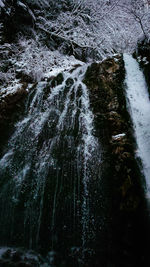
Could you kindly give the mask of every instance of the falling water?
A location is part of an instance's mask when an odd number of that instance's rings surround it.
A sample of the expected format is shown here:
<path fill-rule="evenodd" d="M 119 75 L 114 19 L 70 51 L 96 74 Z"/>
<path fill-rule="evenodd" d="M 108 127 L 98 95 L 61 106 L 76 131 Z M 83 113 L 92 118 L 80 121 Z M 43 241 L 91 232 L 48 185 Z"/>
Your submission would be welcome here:
<path fill-rule="evenodd" d="M 60 73 L 61 83 L 54 79 L 49 82 L 40 82 L 31 89 L 26 104 L 25 117 L 15 125 L 15 130 L 10 140 L 3 156 L 0 160 L 0 225 L 1 245 L 21 245 L 32 248 L 59 249 L 61 243 L 61 249 L 65 246 L 81 246 L 83 250 L 87 248 L 89 241 L 94 235 L 94 216 L 90 208 L 90 196 L 91 198 L 90 186 L 94 181 L 94 176 L 98 176 L 98 172 L 100 165 L 100 149 L 98 141 L 94 135 L 94 117 L 90 105 L 88 89 L 82 81 L 88 66 L 83 66 L 78 68 L 71 73 L 67 72 L 62 75 Z"/>
<path fill-rule="evenodd" d="M 138 147 L 137 154 L 141 159 L 143 166 L 143 170 L 146 180 L 146 189 L 148 198 L 150 198 L 150 102 L 149 97 L 148 90 L 144 76 L 143 72 L 140 70 L 138 62 L 130 55 L 124 54 L 124 59 L 126 71 L 127 98 L 128 100 L 129 109 L 133 123 Z"/>

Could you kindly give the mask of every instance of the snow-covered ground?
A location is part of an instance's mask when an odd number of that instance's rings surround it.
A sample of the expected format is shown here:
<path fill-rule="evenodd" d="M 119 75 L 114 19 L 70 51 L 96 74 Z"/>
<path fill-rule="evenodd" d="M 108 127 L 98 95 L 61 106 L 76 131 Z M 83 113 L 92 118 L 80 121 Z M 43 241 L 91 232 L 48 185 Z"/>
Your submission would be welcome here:
<path fill-rule="evenodd" d="M 2 69 L 9 64 L 9 68 L 4 72 L 0 71 L 0 81 L 2 81 L 2 85 L 0 85 L 0 97 L 8 94 L 12 94 L 22 87 L 23 83 L 27 81 L 24 80 L 24 76 L 31 78 L 31 82 L 39 82 L 42 80 L 47 80 L 48 78 L 57 76 L 60 72 L 68 71 L 73 69 L 80 65 L 81 67 L 84 63 L 78 60 L 73 56 L 62 55 L 59 51 L 52 51 L 45 46 L 40 45 L 38 42 L 32 39 L 27 40 L 26 38 L 21 38 L 16 45 L 10 44 L 6 44 L 0 47 L 3 53 L 3 59 L 0 63 L 0 66 Z M 12 53 L 11 57 L 9 57 L 9 53 Z M 16 78 L 18 74 L 19 74 L 19 78 Z"/>

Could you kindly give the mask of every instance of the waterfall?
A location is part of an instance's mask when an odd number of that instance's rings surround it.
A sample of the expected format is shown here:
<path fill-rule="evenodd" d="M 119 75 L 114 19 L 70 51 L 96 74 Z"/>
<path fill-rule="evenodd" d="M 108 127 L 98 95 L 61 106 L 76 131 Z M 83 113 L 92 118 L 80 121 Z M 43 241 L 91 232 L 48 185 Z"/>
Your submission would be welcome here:
<path fill-rule="evenodd" d="M 124 54 L 124 59 L 126 71 L 126 92 L 129 110 L 133 123 L 135 135 L 137 143 L 138 150 L 137 151 L 137 156 L 141 159 L 143 167 L 143 171 L 146 181 L 146 193 L 148 198 L 150 198 L 150 101 L 147 87 L 143 72 L 140 69 L 138 62 L 130 55 Z"/>
<path fill-rule="evenodd" d="M 0 235 L 1 245 L 12 245 L 25 246 L 29 248 L 63 249 L 63 246 L 81 246 L 83 250 L 87 248 L 90 238 L 94 239 L 94 216 L 90 208 L 90 196 L 91 198 L 90 186 L 93 182 L 94 176 L 98 177 L 101 160 L 99 143 L 97 139 L 94 135 L 94 116 L 90 107 L 89 93 L 87 87 L 82 81 L 88 66 L 84 65 L 71 72 L 60 73 L 61 83 L 54 79 L 48 82 L 39 82 L 31 88 L 26 104 L 24 118 L 15 124 L 15 130 L 8 143 L 0 162 Z"/>

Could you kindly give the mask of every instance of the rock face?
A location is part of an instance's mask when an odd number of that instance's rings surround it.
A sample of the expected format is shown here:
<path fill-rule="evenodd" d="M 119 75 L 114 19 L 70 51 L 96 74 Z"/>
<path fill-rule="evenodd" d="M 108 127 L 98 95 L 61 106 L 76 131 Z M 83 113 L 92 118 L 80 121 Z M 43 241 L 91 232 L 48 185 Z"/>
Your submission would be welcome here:
<path fill-rule="evenodd" d="M 103 153 L 102 157 L 101 176 L 100 186 L 101 190 L 99 199 L 94 199 L 94 192 L 98 189 L 93 187 L 93 203 L 96 203 L 95 212 L 99 220 L 104 219 L 104 229 L 100 232 L 99 224 L 95 226 L 98 237 L 96 255 L 100 255 L 98 260 L 93 259 L 95 265 L 85 265 L 89 267 L 96 266 L 129 267 L 146 266 L 146 262 L 148 253 L 147 249 L 149 240 L 148 226 L 145 208 L 146 210 L 143 191 L 141 184 L 142 176 L 137 162 L 135 158 L 135 151 L 136 147 L 132 132 L 132 126 L 128 112 L 126 108 L 126 102 L 124 88 L 123 84 L 125 75 L 124 63 L 121 55 L 113 58 L 108 59 L 100 64 L 94 63 L 89 67 L 84 78 L 84 82 L 90 90 L 90 101 L 95 117 L 95 136 L 99 139 Z M 2 142 L 8 138 L 8 127 L 10 128 L 18 118 L 21 111 L 24 107 L 23 103 L 27 95 L 27 81 L 15 93 L 6 95 L 1 95 L 0 109 L 1 123 L 1 129 L 0 133 Z M 23 263 L 20 253 L 15 254 L 11 251 L 8 251 L 6 257 L 0 261 L 5 266 L 15 259 L 19 262 L 18 265 L 9 265 L 12 266 L 39 266 L 25 259 Z M 53 76 L 52 85 L 54 86 L 63 82 L 63 78 L 60 73 L 55 79 Z M 99 206 L 102 211 L 102 203 L 104 203 L 104 214 L 105 218 L 101 218 L 99 214 Z M 68 84 L 72 83 L 72 80 L 68 80 Z M 99 250 L 103 245 L 103 249 Z"/>
<path fill-rule="evenodd" d="M 24 100 L 26 97 L 28 93 L 26 89 L 27 87 L 27 83 L 21 83 L 17 90 L 8 92 L 6 90 L 5 92 L 1 91 L 0 92 L 0 150 L 2 149 L 12 130 L 14 125 L 14 123 L 19 117 L 24 108 Z"/>
<path fill-rule="evenodd" d="M 31 9 L 25 1 L 9 0 L 5 0 L 4 4 L 0 9 L 0 21 L 3 23 L 4 27 L 4 34 L 3 39 L 9 41 L 11 41 L 15 39 L 15 35 L 18 31 L 22 31 L 23 32 L 27 30 L 29 31 L 29 27 L 28 26 L 32 27 L 33 26 L 36 19 L 35 18 L 34 14 Z"/>
<path fill-rule="evenodd" d="M 126 107 L 126 102 L 123 84 L 125 75 L 124 64 L 123 60 L 121 56 L 117 56 L 112 59 L 108 59 L 101 64 L 94 63 L 88 68 L 85 79 L 84 81 L 90 90 L 91 105 L 96 116 L 95 123 L 97 131 L 96 134 L 100 139 L 104 153 L 102 177 L 109 184 L 108 189 L 110 200 L 111 211 L 110 211 L 112 220 L 109 224 L 113 231 L 110 243 L 110 249 L 108 253 L 110 257 L 111 266 L 136 266 L 138 261 L 139 266 L 145 266 L 144 257 L 147 253 L 146 249 L 148 240 L 146 237 L 147 233 L 147 220 L 145 216 L 145 206 L 142 187 L 141 188 L 142 178 L 138 165 L 135 159 L 135 151 L 136 147 L 132 132 L 132 125 Z M 140 237 L 142 240 L 142 246 L 136 245 Z M 143 247 L 143 242 L 145 246 Z"/>
<path fill-rule="evenodd" d="M 44 266 L 42 259 L 39 254 L 37 254 L 32 251 L 25 251 L 21 249 L 15 249 L 4 247 L 2 248 L 0 248 L 0 266 L 6 267 L 10 266 L 13 267 L 17 267 L 15 266 L 21 267 Z"/>
<path fill-rule="evenodd" d="M 110 149 L 109 150 L 111 156 L 112 166 L 112 178 L 114 177 L 117 182 L 119 186 L 118 190 L 117 190 L 120 196 L 121 203 L 120 204 L 120 209 L 134 210 L 138 207 L 139 201 L 139 194 L 138 190 L 134 199 L 133 193 L 131 193 L 134 186 L 138 187 L 137 186 L 140 173 L 139 173 L 137 164 L 135 160 L 134 148 L 135 148 L 132 136 L 132 127 L 128 113 L 126 109 L 126 101 L 124 93 L 123 84 L 125 74 L 123 62 L 122 58 L 118 56 L 118 57 L 104 61 L 102 64 L 92 64 L 88 70 L 85 78 L 85 82 L 90 89 L 91 93 L 91 102 L 94 110 L 94 114 L 96 114 L 96 120 L 97 128 L 102 132 L 100 138 L 105 139 L 104 146 L 104 150 Z M 105 142 L 108 148 L 105 149 Z"/>

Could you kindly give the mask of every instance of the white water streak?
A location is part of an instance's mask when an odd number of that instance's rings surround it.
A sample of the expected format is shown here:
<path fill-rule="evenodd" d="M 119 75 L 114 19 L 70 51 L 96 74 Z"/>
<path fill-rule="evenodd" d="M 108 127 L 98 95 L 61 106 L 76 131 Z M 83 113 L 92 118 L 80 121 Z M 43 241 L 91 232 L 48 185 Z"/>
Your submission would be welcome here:
<path fill-rule="evenodd" d="M 80 194 L 80 189 L 81 177 L 83 177 L 83 192 L 81 208 L 82 210 L 82 234 L 83 248 L 85 248 L 88 240 L 90 217 L 90 212 L 89 201 L 90 197 L 89 192 L 89 185 L 92 178 L 91 168 L 95 159 L 96 169 L 100 158 L 98 140 L 93 136 L 94 126 L 94 116 L 90 108 L 90 102 L 88 89 L 82 81 L 87 69 L 87 64 L 74 70 L 72 74 L 68 72 L 64 74 L 64 80 L 62 84 L 53 88 L 45 82 L 40 82 L 37 84 L 35 94 L 31 102 L 28 101 L 28 112 L 25 118 L 16 124 L 16 129 L 9 142 L 8 151 L 0 161 L 0 166 L 4 164 L 13 169 L 13 158 L 16 157 L 16 152 L 21 155 L 19 158 L 19 163 L 11 172 L 13 178 L 16 185 L 14 189 L 14 194 L 13 199 L 18 202 L 21 186 L 29 175 L 30 170 L 35 173 L 33 181 L 30 181 L 33 192 L 30 192 L 29 198 L 26 204 L 24 224 L 28 224 L 28 217 L 31 221 L 31 225 L 34 215 L 32 208 L 33 203 L 38 203 L 39 212 L 37 222 L 37 232 L 36 241 L 38 244 L 41 223 L 46 179 L 49 169 L 52 166 L 55 170 L 57 165 L 54 161 L 53 154 L 53 149 L 58 147 L 62 137 L 61 136 L 62 131 L 66 130 L 66 136 L 68 130 L 76 130 L 75 121 L 76 118 L 79 125 L 78 133 L 80 140 L 79 145 L 77 148 L 77 162 L 80 162 L 80 175 L 77 186 L 79 189 L 79 199 L 76 199 L 76 190 L 74 187 L 74 216 L 75 216 L 78 203 L 81 197 Z M 37 151 L 38 139 L 47 121 L 46 130 L 50 127 L 52 135 L 42 142 L 42 147 Z M 59 180 L 59 176 L 57 178 L 53 200 L 52 222 L 51 224 L 52 230 L 55 224 L 56 208 Z M 68 137 L 67 135 L 68 149 L 71 149 L 72 142 L 69 135 Z M 48 89 L 47 86 L 49 86 L 49 91 L 45 100 L 43 100 L 44 94 L 44 88 Z M 65 85 L 68 78 L 72 78 L 73 84 L 69 86 Z M 33 170 L 32 161 L 36 154 L 36 162 Z M 32 245 L 32 224 L 30 238 Z M 74 186 L 77 184 L 74 180 Z M 54 111 L 55 115 L 51 116 Z M 38 197 L 41 200 L 38 202 Z"/>
<path fill-rule="evenodd" d="M 84 75 L 81 75 L 80 80 L 80 84 L 79 84 L 82 90 L 81 101 L 81 110 L 79 119 L 80 123 L 80 131 L 82 132 L 83 150 L 83 182 L 84 190 L 83 194 L 82 213 L 82 229 L 83 233 L 82 237 L 83 255 L 84 258 L 85 254 L 84 256 L 84 251 L 86 248 L 87 244 L 89 240 L 90 232 L 93 227 L 91 220 L 92 215 L 90 211 L 90 205 L 89 207 L 90 197 L 90 184 L 92 181 L 92 174 L 90 168 L 95 157 L 96 157 L 97 165 L 97 169 L 100 162 L 100 156 L 101 158 L 98 141 L 94 136 L 93 134 L 94 130 L 94 116 L 91 110 L 90 105 L 89 91 L 85 84 L 82 82 L 83 76 Z"/>
<path fill-rule="evenodd" d="M 143 72 L 140 70 L 139 65 L 135 59 L 130 55 L 124 54 L 124 59 L 126 71 L 127 98 L 129 103 L 129 109 L 133 122 L 138 149 L 137 154 L 140 157 L 143 164 L 143 170 L 146 180 L 147 190 L 147 194 L 150 199 L 150 101 L 149 97 L 148 90 Z"/>

